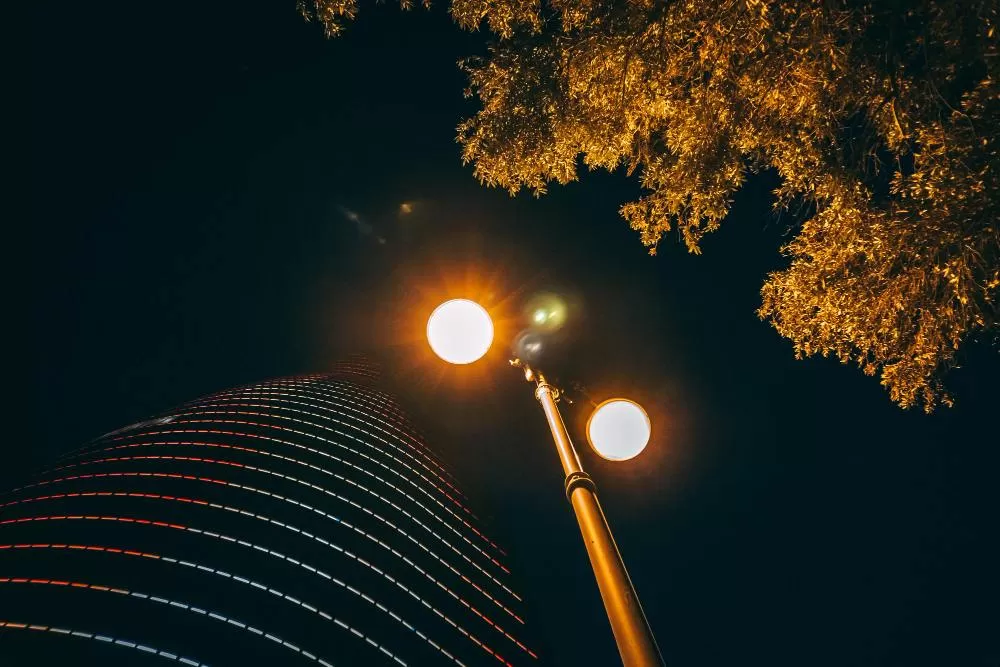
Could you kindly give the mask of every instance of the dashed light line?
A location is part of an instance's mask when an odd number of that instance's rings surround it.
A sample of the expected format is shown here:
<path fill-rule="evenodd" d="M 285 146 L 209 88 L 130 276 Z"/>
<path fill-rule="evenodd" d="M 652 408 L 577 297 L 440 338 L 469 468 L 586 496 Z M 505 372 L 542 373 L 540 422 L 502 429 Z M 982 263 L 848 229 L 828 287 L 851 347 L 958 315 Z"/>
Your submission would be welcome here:
<path fill-rule="evenodd" d="M 43 578 L 22 578 L 0 577 L 0 584 L 31 584 L 57 586 L 78 589 L 85 589 L 149 600 L 208 617 L 236 626 L 243 630 L 254 631 L 252 627 L 220 614 L 208 611 L 187 603 L 157 597 L 124 589 L 92 584 L 84 582 L 79 582 L 47 579 Z M 277 636 L 267 633 L 263 633 L 266 638 L 284 647 L 302 655 L 301 649 Z M 116 640 L 131 648 L 138 648 L 137 644 Z M 145 648 L 147 652 L 156 652 L 155 649 Z M 254 633 L 260 634 L 260 631 Z"/>
<path fill-rule="evenodd" d="M 137 650 L 155 655 L 193 667 L 208 667 L 206 664 L 159 649 L 104 635 L 64 628 L 37 624 L 22 623 L 4 620 L 0 620 L 0 628 L 15 630 L 27 630 L 48 632 L 63 636 L 70 636 L 103 642 Z"/>
<path fill-rule="evenodd" d="M 339 441 L 290 427 L 254 421 L 231 419 L 176 419 L 171 424 L 223 424 L 249 426 L 286 432 L 323 442 L 348 451 L 365 459 L 399 477 L 422 493 L 426 495 L 443 510 L 485 541 L 490 541 L 463 518 L 431 495 L 428 491 L 389 466 Z M 325 457 L 334 459 L 359 470 L 400 493 L 468 544 L 474 549 L 506 573 L 511 573 L 502 563 L 482 549 L 459 530 L 435 513 L 428 507 L 405 491 L 372 472 L 318 449 L 308 447 L 297 443 L 274 438 L 272 441 L 311 451 Z M 293 421 L 311 426 L 339 435 L 371 448 L 371 445 L 349 433 L 285 416 L 285 421 Z M 188 432 L 184 429 L 170 429 L 146 431 L 145 435 L 155 435 Z M 256 434 L 240 433 L 241 436 L 252 437 Z M 112 439 L 120 440 L 130 436 L 118 436 Z"/>
<path fill-rule="evenodd" d="M 342 482 L 353 486 L 387 504 L 428 532 L 518 601 L 523 601 L 516 593 L 429 526 L 398 504 L 354 480 L 312 464 L 264 450 L 217 443 L 197 443 L 203 446 L 233 449 L 289 461 L 335 478 Z M 212 459 L 188 457 L 172 457 L 176 460 L 190 460 L 241 468 L 283 478 L 296 483 L 305 485 L 337 498 L 344 498 L 317 485 L 280 473 L 256 466 Z M 319 451 L 302 445 L 263 435 L 206 429 L 180 429 L 172 431 L 147 433 L 147 435 L 171 435 L 181 433 L 231 435 L 287 444 L 311 451 Z M 331 455 L 323 454 L 375 478 L 392 487 L 392 485 L 360 467 Z M 96 459 L 57 467 L 52 470 L 60 470 L 93 464 L 109 459 Z M 352 501 L 343 499 L 368 514 L 374 513 Z M 465 541 L 482 554 L 486 555 L 462 536 Z M 148 458 L 170 459 L 170 457 L 153 457 Z M 118 457 L 127 461 L 129 457 Z M 436 518 L 441 519 L 431 513 Z"/>
<path fill-rule="evenodd" d="M 109 521 L 168 528 L 212 536 L 210 532 L 197 528 L 183 525 L 138 518 L 101 515 L 44 515 L 46 516 L 21 517 L 12 519 L 0 520 L 0 526 L 4 525 L 40 521 L 83 520 Z M 266 553 L 285 561 L 289 561 L 288 557 L 280 553 L 240 539 L 234 539 L 235 544 Z M 422 598 L 398 582 L 394 581 L 397 586 L 421 603 L 443 618 L 447 618 L 438 610 L 430 605 Z M 324 578 L 342 586 L 347 585 L 317 568 L 309 567 L 307 569 Z M 466 632 L 464 634 L 489 653 L 496 655 L 494 651 L 488 648 L 472 635 Z M 322 539 L 303 531 L 302 534 L 323 543 L 331 544 Z M 439 646 L 428 639 L 426 640 L 434 646 Z M 300 568 L 306 565 L 300 563 Z M 454 662 L 461 664 L 458 660 Z"/>
<path fill-rule="evenodd" d="M 283 398 L 278 399 L 265 396 L 239 397 L 225 397 L 197 403 L 186 408 L 199 411 L 174 413 L 180 416 L 202 414 L 212 414 L 211 407 L 243 407 L 272 409 L 302 414 L 323 419 L 331 419 L 326 415 L 289 406 L 294 405 L 306 407 L 315 407 L 307 403 L 284 398 L 285 394 L 279 393 Z M 430 474 L 437 478 L 438 482 L 433 481 L 417 469 L 392 455 L 375 447 L 376 450 L 402 465 L 438 490 L 443 495 L 472 517 L 477 518 L 462 502 L 440 486 L 438 481 L 454 492 L 458 491 L 451 483 L 406 449 L 360 428 L 360 432 L 370 435 L 421 467 Z M 327 409 L 339 416 L 359 422 L 365 426 L 377 430 L 391 439 L 394 435 L 376 423 L 340 411 L 349 409 L 344 406 L 330 403 L 340 409 Z M 278 413 L 265 413 L 277 419 L 284 419 L 285 415 Z M 358 428 L 335 419 L 330 420 L 349 428 Z M 245 401 L 260 401 L 255 403 Z"/>
<path fill-rule="evenodd" d="M 410 441 L 403 441 L 410 449 L 429 461 L 450 479 L 455 481 L 449 470 L 438 461 L 435 455 L 420 438 L 407 432 L 414 427 L 394 407 L 391 397 L 381 392 L 370 391 L 362 392 L 352 384 L 324 378 L 286 378 L 246 388 L 239 392 L 221 392 L 213 397 L 240 395 L 253 395 L 275 389 L 285 391 L 294 390 L 300 397 L 353 411 L 370 418 L 381 417 L 388 421 L 382 422 Z M 355 401 L 360 405 L 374 411 L 376 415 L 361 411 L 343 403 L 326 400 L 334 397 L 340 401 Z M 499 553 L 506 556 L 505 552 L 491 540 L 483 536 Z M 450 488 L 467 500 L 466 496 L 455 486 L 449 483 Z M 375 402 L 374 396 L 380 397 L 384 403 Z M 369 421 L 359 420 L 369 425 Z"/>
<path fill-rule="evenodd" d="M 523 624 L 523 620 L 515 613 L 456 568 L 407 532 L 379 514 L 366 508 L 361 508 L 369 515 L 409 540 L 514 618 Z M 165 445 L 178 446 L 197 446 L 245 451 L 294 462 L 311 468 L 310 464 L 269 452 L 233 445 L 195 441 L 156 441 L 123 444 L 106 448 L 99 451 L 107 451 Z M 329 518 L 364 535 L 398 557 L 403 557 L 381 541 L 349 523 L 299 501 L 251 486 L 209 478 L 202 480 L 238 488 L 276 498 Z M 292 481 L 319 491 L 342 502 L 355 505 L 352 501 L 326 488 L 261 467 L 249 467 L 249 469 Z M 455 548 L 433 530 L 414 518 L 415 522 L 422 526 L 495 583 L 514 595 L 504 584 L 492 576 Z M 237 462 L 197 458 L 198 462 L 212 462 L 239 467 L 246 467 Z M 401 508 L 377 493 L 364 489 L 403 513 Z M 110 459 L 98 459 L 79 463 L 75 465 L 88 465 Z M 404 558 L 413 567 L 424 573 L 421 569 Z M 61 466 L 57 470 L 75 466 Z M 124 458 L 143 458 L 139 457 L 119 457 Z M 332 472 L 333 477 L 341 478 Z"/>
<path fill-rule="evenodd" d="M 281 383 L 272 385 L 262 385 L 238 392 L 226 392 L 209 398 L 221 399 L 246 396 L 260 396 L 266 394 L 285 396 L 289 395 L 314 401 L 325 405 L 316 407 L 335 406 L 358 414 L 371 419 L 384 419 L 385 425 L 410 442 L 399 440 L 417 455 L 427 461 L 453 482 L 454 478 L 448 469 L 440 463 L 429 448 L 405 429 L 409 425 L 402 422 L 368 397 L 355 391 L 327 383 L 323 388 L 323 393 L 317 392 L 315 387 L 306 386 L 296 383 Z M 457 493 L 467 500 L 466 496 L 457 487 L 451 486 Z M 354 408 L 352 403 L 366 409 Z M 339 401 L 330 401 L 333 397 Z"/>
<path fill-rule="evenodd" d="M 98 546 L 89 544 L 46 544 L 0 544 L 0 551 L 10 549 L 63 549 L 77 551 L 86 551 L 144 558 L 196 569 L 228 579 L 234 580 L 240 584 L 254 586 L 325 618 L 330 619 L 330 615 L 292 596 L 270 587 L 266 587 L 254 581 L 211 567 L 177 558 L 141 551 Z M 365 639 L 396 662 L 405 667 L 406 663 L 383 646 L 366 637 Z M 230 622 L 241 628 L 246 628 L 245 624 L 227 618 L 214 612 L 209 612 L 208 615 L 218 620 Z M 167 600 L 132 591 L 132 595 L 142 598 L 150 598 L 163 604 Z M 315 661 L 317 657 L 308 651 L 296 648 L 304 655 Z M 349 629 L 348 624 L 337 620 L 337 625 Z"/>
<path fill-rule="evenodd" d="M 373 411 L 376 416 L 386 419 L 388 425 L 410 441 L 405 444 L 416 453 L 427 460 L 453 481 L 454 479 L 450 472 L 437 458 L 434 452 L 419 438 L 408 432 L 407 427 L 414 428 L 395 411 L 383 404 L 376 402 L 370 394 L 361 392 L 354 385 L 320 378 L 292 378 L 272 381 L 250 386 L 244 388 L 219 392 L 204 398 L 209 399 L 257 393 L 268 390 L 295 390 L 305 397 L 321 402 L 351 409 L 341 403 L 334 403 L 324 399 L 352 400 L 365 409 Z M 360 415 L 368 413 L 359 411 Z"/>
<path fill-rule="evenodd" d="M 237 389 L 220 392 L 184 405 L 190 409 L 212 400 L 223 400 L 228 396 L 235 396 L 251 394 L 261 394 L 265 389 L 276 386 L 280 389 L 286 388 L 290 386 L 297 391 L 308 392 L 309 389 L 315 390 L 320 389 L 326 392 L 322 395 L 336 394 L 341 393 L 336 390 L 341 389 L 345 394 L 354 396 L 358 400 L 374 405 L 364 394 L 359 394 L 352 385 L 343 386 L 342 383 L 332 380 L 327 376 L 317 375 L 319 376 L 305 376 L 297 378 L 287 379 L 281 379 Z M 502 548 L 485 535 L 480 532 L 476 527 L 463 520 L 445 507 L 444 509 L 454 516 L 476 534 L 486 541 L 502 555 L 506 555 Z M 371 418 L 371 416 L 363 412 L 355 410 L 349 406 L 330 402 L 307 393 L 305 396 L 311 400 L 323 402 L 348 410 L 352 410 Z M 426 450 L 426 446 L 420 440 L 390 424 L 386 423 L 386 425 L 400 433 L 419 445 Z M 463 511 L 474 517 L 476 516 L 466 507 L 461 502 L 456 500 L 442 490 L 442 492 L 454 502 L 459 505 Z M 124 433 L 120 430 L 103 437 L 118 436 L 120 440 L 137 434 L 128 433 Z M 446 480 L 435 474 L 440 479 L 451 489 L 456 493 L 464 498 L 464 494 L 452 484 Z M 354 418 L 366 425 L 378 429 L 387 435 L 391 435 L 380 427 L 370 421 Z M 361 432 L 371 436 L 400 451 L 400 450 L 390 443 L 385 441 L 377 436 L 362 429 L 357 429 Z M 450 473 L 437 461 L 430 457 L 431 462 L 445 474 L 451 477 Z M 319 387 L 313 387 L 307 384 L 303 387 L 303 381 L 310 382 L 323 382 Z M 83 450 L 69 456 L 79 456 L 86 452 L 91 447 L 85 447 Z M 425 451 L 413 449 L 426 458 L 429 454 L 429 450 Z M 354 438 L 349 434 L 341 434 L 360 442 L 368 446 L 373 446 Z M 324 427 L 320 425 L 315 426 L 339 433 L 338 431 Z M 381 392 L 372 392 L 387 398 L 389 397 Z M 335 419 L 333 419 L 334 422 L 349 426 Z M 424 489 L 417 487 L 422 493 L 427 493 Z M 500 567 L 506 571 L 506 569 L 501 564 Z M 377 448 L 374 448 L 378 451 L 385 453 Z M 164 419 L 173 419 L 169 416 Z M 154 423 L 157 420 L 149 420 Z M 315 415 L 324 418 L 322 415 Z M 61 460 L 67 457 L 60 457 Z M 278 415 L 268 415 L 279 417 Z M 435 502 L 441 503 L 435 499 Z"/>
<path fill-rule="evenodd" d="M 389 581 L 396 581 L 376 566 L 335 544 L 294 527 L 266 516 L 249 512 L 240 508 L 190 498 L 159 494 L 140 492 L 108 491 L 96 491 L 53 494 L 22 499 L 1 504 L 0 507 L 75 497 L 133 497 L 194 504 L 246 515 L 256 519 L 271 523 L 304 535 L 334 549 L 352 559 L 367 567 Z M 395 555 L 419 571 L 428 579 L 498 632 L 529 654 L 536 657 L 534 653 L 499 625 L 464 599 L 407 558 L 392 550 Z M 197 481 L 221 483 L 259 492 L 283 500 L 288 500 L 265 491 L 229 482 L 204 478 Z M 348 590 L 384 611 L 387 611 L 380 603 L 348 585 Z M 296 505 L 301 505 L 335 521 L 340 522 L 337 518 L 322 511 L 294 501 Z M 208 567 L 181 560 L 180 564 L 190 567 L 210 571 Z M 144 476 L 140 473 L 106 473 L 110 476 L 133 477 Z M 207 535 L 228 541 L 234 540 L 209 531 L 201 531 Z M 351 526 L 355 531 L 372 541 L 379 542 L 361 529 Z M 274 591 L 254 582 L 248 582 L 252 585 L 267 590 Z M 284 559 L 295 564 L 300 562 L 288 556 Z M 452 626 L 459 628 L 456 624 L 442 615 Z M 521 619 L 507 610 L 515 618 L 523 623 Z M 295 604 L 300 604 L 298 600 L 290 598 Z"/>

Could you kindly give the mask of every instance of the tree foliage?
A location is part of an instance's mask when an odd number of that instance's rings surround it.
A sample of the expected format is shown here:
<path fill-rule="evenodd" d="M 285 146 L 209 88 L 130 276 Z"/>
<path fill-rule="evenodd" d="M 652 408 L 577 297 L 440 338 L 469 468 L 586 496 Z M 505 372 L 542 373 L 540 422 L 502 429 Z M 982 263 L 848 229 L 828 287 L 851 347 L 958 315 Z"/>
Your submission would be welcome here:
<path fill-rule="evenodd" d="M 782 2 L 763 0 L 451 0 L 451 15 L 462 28 L 475 31 L 484 24 L 495 35 L 487 57 L 462 62 L 482 109 L 457 128 L 464 158 L 484 185 L 543 193 L 549 183 L 575 181 L 582 166 L 638 173 L 645 195 L 621 207 L 621 213 L 653 253 L 666 232 L 676 229 L 691 252 L 698 253 L 703 235 L 719 228 L 738 189 L 751 173 L 771 169 L 781 177 L 775 207 L 800 211 L 791 241 L 783 249 L 789 266 L 767 276 L 758 313 L 793 342 L 797 356 L 832 355 L 880 377 L 895 402 L 904 407 L 952 402 L 941 381 L 967 338 L 997 333 L 1000 239 L 996 193 L 1000 190 L 1000 80 L 997 26 L 1000 16 L 999 0 L 959 0 Z M 300 9 L 335 34 L 356 9 L 355 0 L 300 0 Z"/>

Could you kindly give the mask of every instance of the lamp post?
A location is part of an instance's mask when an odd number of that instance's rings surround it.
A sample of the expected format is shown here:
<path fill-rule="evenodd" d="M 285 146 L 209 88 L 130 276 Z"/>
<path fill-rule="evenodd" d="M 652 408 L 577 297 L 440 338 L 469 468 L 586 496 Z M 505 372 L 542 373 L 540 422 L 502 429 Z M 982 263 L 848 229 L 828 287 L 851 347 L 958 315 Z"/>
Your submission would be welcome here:
<path fill-rule="evenodd" d="M 535 385 L 535 395 L 546 417 L 565 477 L 565 493 L 575 513 L 624 667 L 658 667 L 664 663 L 597 497 L 595 484 L 582 467 L 558 408 L 559 390 L 548 382 L 543 374 L 514 358 L 510 364 L 523 370 L 525 379 Z M 453 300 L 440 305 L 429 318 L 427 332 L 430 345 L 438 356 L 452 363 L 470 363 L 483 356 L 492 342 L 493 326 L 485 310 L 479 305 L 467 300 Z M 650 435 L 649 419 L 639 405 L 623 399 L 613 399 L 598 406 L 588 423 L 588 439 L 599 454 L 611 460 L 624 460 L 636 455 L 645 447 Z"/>

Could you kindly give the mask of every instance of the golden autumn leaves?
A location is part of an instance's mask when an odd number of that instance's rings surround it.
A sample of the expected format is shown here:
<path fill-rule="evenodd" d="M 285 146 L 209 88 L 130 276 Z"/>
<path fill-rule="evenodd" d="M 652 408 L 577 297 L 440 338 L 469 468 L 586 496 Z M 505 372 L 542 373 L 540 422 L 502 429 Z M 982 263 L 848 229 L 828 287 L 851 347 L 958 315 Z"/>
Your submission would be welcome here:
<path fill-rule="evenodd" d="M 941 382 L 963 342 L 976 332 L 996 332 L 1000 248 L 996 196 L 1000 188 L 1000 55 L 997 42 L 998 4 L 993 0 L 922 0 L 904 10 L 874 2 L 788 3 L 753 0 L 607 3 L 594 0 L 453 0 L 450 13 L 461 27 L 474 30 L 484 23 L 497 36 L 487 57 L 462 63 L 481 110 L 457 129 L 464 157 L 482 183 L 516 192 L 524 188 L 543 194 L 548 184 L 575 181 L 579 167 L 634 170 L 647 192 L 620 212 L 652 252 L 667 230 L 677 229 L 691 252 L 725 220 L 733 196 L 752 172 L 772 169 L 781 179 L 776 206 L 798 205 L 809 212 L 784 250 L 790 266 L 767 277 L 758 314 L 794 343 L 797 356 L 832 355 L 880 377 L 894 401 L 904 407 L 921 405 L 928 410 L 951 400 Z M 357 9 L 353 0 L 300 0 L 300 8 L 335 34 Z"/>

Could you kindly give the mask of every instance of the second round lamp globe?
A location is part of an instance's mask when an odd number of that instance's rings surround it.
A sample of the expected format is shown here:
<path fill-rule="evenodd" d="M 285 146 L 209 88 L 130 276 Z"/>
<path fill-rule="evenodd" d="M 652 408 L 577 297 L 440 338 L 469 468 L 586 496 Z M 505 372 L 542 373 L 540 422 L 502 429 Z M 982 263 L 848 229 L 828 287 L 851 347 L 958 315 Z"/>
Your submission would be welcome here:
<path fill-rule="evenodd" d="M 649 442 L 651 431 L 651 424 L 648 416 L 641 406 L 627 399 L 615 398 L 603 402 L 594 411 L 588 421 L 587 428 L 588 439 L 593 449 L 604 458 L 613 461 L 621 461 L 630 459 L 641 453 Z"/>

